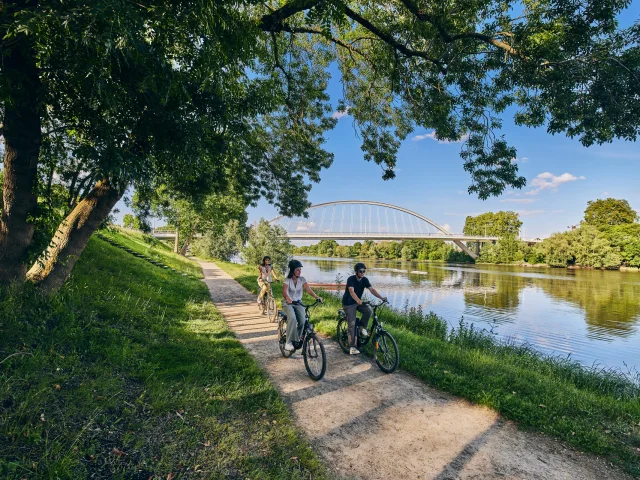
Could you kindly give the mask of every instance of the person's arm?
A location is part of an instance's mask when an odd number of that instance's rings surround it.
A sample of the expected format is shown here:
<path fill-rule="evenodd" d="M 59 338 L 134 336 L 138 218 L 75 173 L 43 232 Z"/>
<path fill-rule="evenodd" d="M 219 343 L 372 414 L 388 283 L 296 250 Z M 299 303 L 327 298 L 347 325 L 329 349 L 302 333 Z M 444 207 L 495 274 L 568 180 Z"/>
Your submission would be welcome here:
<path fill-rule="evenodd" d="M 375 296 L 381 300 L 386 301 L 387 301 L 387 297 L 384 297 L 378 293 L 376 289 L 372 287 L 369 287 L 369 291 Z"/>
<path fill-rule="evenodd" d="M 288 294 L 288 285 L 285 283 L 283 283 L 283 292 L 282 290 L 283 296 L 287 304 L 292 304 L 292 301 Z"/>
<path fill-rule="evenodd" d="M 276 274 L 275 269 L 272 269 L 272 275 L 275 279 L 276 281 L 280 281 Z"/>
<path fill-rule="evenodd" d="M 315 299 L 320 301 L 321 303 L 323 299 L 316 294 L 315 293 L 308 284 L 306 281 L 303 285 L 304 290 Z"/>
<path fill-rule="evenodd" d="M 352 298 L 353 298 L 357 305 L 361 305 L 362 303 L 363 302 L 359 299 L 355 293 L 354 288 L 355 287 L 348 287 L 348 290 Z"/>

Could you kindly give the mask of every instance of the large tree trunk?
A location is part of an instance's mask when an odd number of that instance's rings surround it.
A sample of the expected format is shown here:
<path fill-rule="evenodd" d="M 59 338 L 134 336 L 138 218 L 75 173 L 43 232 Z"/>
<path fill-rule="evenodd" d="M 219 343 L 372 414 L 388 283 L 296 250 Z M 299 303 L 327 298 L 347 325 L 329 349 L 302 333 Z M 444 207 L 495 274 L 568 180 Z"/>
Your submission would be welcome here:
<path fill-rule="evenodd" d="M 0 286 L 24 281 L 27 268 L 27 252 L 33 238 L 34 226 L 30 218 L 35 212 L 37 205 L 37 169 L 41 140 L 41 126 L 39 100 L 41 86 L 31 41 L 26 35 L 20 35 L 11 49 L 3 53 L 3 81 L 6 82 L 5 88 L 10 92 L 10 99 L 4 103 L 4 117 L 1 121 L 5 147 L 4 168 L 3 203 L 0 221 Z"/>
<path fill-rule="evenodd" d="M 71 272 L 75 263 L 86 246 L 91 235 L 107 217 L 110 212 L 121 197 L 124 192 L 112 186 L 105 180 L 101 180 L 84 199 L 79 202 L 73 210 L 60 225 L 51 243 L 42 257 L 32 266 L 27 275 L 27 279 L 37 284 L 46 293 L 55 292 L 64 284 Z"/>

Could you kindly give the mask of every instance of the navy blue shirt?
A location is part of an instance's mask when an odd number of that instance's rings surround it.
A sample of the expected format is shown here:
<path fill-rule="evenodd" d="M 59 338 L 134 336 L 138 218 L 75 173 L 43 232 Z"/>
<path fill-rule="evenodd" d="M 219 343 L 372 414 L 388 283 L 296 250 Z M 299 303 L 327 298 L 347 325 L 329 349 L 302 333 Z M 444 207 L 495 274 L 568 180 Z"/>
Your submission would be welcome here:
<path fill-rule="evenodd" d="M 342 304 L 346 306 L 353 305 L 357 303 L 352 297 L 349 291 L 350 286 L 354 288 L 354 292 L 357 297 L 361 299 L 365 288 L 371 288 L 371 285 L 369 281 L 366 277 L 362 277 L 362 279 L 358 280 L 356 275 L 353 275 L 348 278 L 346 283 L 345 292 L 342 299 Z"/>

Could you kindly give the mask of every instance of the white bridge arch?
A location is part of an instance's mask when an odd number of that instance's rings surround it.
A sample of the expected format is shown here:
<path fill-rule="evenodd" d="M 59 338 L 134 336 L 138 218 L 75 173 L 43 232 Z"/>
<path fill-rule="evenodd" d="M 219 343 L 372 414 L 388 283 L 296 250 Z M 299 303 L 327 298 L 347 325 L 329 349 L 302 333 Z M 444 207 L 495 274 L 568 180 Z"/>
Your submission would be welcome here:
<path fill-rule="evenodd" d="M 279 216 L 269 222 L 282 226 L 291 240 L 320 240 L 324 239 L 358 241 L 365 240 L 398 240 L 425 239 L 451 241 L 473 258 L 477 258 L 477 253 L 468 248 L 463 242 L 492 242 L 498 240 L 498 237 L 486 236 L 472 236 L 452 233 L 429 218 L 407 209 L 394 205 L 374 201 L 354 200 L 343 200 L 317 204 L 308 208 L 306 217 L 291 217 Z"/>

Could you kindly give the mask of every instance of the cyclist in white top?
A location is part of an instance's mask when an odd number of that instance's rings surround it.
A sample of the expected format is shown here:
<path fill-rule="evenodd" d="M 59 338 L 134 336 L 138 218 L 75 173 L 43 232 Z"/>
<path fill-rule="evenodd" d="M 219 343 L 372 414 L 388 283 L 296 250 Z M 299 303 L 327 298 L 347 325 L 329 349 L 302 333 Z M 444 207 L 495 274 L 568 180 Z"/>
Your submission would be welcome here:
<path fill-rule="evenodd" d="M 273 269 L 271 259 L 269 256 L 264 256 L 262 262 L 258 267 L 259 272 L 259 276 L 257 280 L 260 290 L 257 300 L 258 306 L 261 307 L 262 299 L 267 292 L 269 288 L 269 284 L 272 280 L 272 276 L 277 281 L 279 281 L 278 277 Z M 263 314 L 266 314 L 266 311 L 263 311 Z"/>
<path fill-rule="evenodd" d="M 305 278 L 301 276 L 302 263 L 296 259 L 289 262 L 289 271 L 287 277 L 283 282 L 283 310 L 287 316 L 287 341 L 284 347 L 285 350 L 290 351 L 296 350 L 292 342 L 299 342 L 299 336 L 304 325 L 305 319 L 305 310 L 301 303 L 304 290 L 314 298 L 322 303 L 322 300 L 309 286 Z"/>

